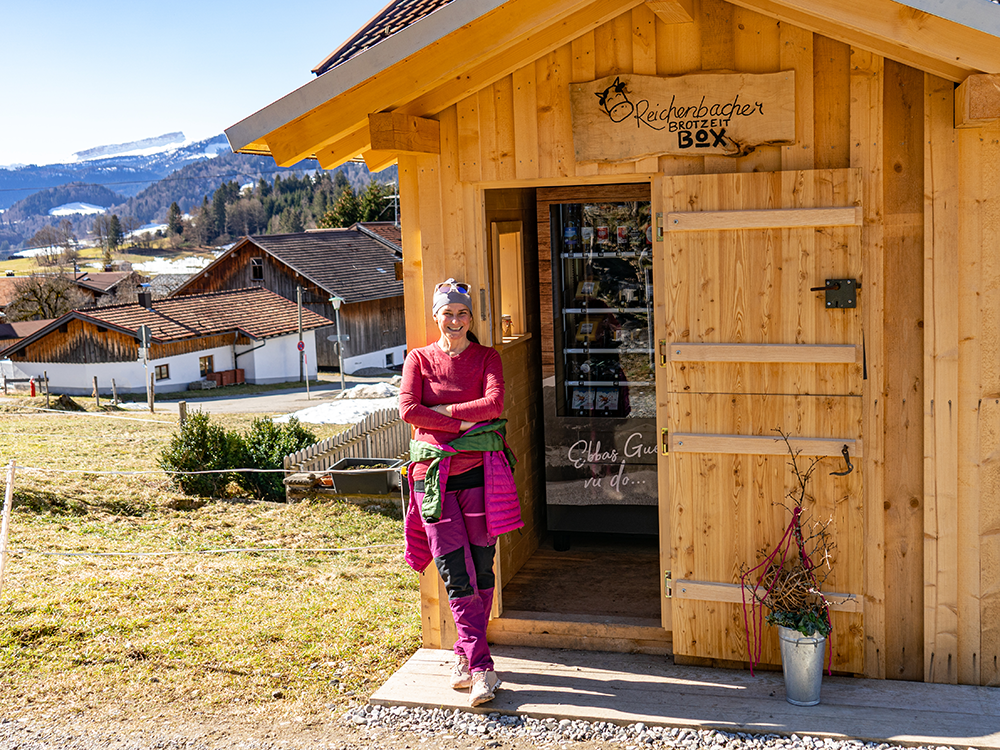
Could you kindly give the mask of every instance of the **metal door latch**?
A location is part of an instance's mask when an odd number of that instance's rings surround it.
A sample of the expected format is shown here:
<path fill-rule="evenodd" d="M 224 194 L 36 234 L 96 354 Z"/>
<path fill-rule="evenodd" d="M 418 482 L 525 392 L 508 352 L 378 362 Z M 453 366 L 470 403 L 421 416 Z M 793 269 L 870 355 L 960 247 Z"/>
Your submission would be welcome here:
<path fill-rule="evenodd" d="M 854 279 L 827 279 L 824 286 L 810 288 L 812 292 L 826 291 L 826 305 L 827 309 L 840 308 L 857 308 L 857 293 L 862 286 Z"/>
<path fill-rule="evenodd" d="M 842 454 L 847 468 L 846 471 L 840 472 L 830 472 L 830 475 L 841 476 L 845 476 L 849 474 L 853 471 L 854 467 L 850 460 L 850 455 L 848 445 L 845 444 L 842 448 Z"/>
<path fill-rule="evenodd" d="M 664 578 L 664 594 L 665 598 L 672 598 L 672 578 L 671 571 L 667 570 L 669 571 L 665 571 Z"/>

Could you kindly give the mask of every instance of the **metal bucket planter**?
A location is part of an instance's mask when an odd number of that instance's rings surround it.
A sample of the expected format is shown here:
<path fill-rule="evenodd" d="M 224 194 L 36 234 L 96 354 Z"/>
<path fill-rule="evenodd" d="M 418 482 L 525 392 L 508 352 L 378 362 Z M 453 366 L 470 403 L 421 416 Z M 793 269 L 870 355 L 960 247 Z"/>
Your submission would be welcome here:
<path fill-rule="evenodd" d="M 807 636 L 795 630 L 778 626 L 782 665 L 786 690 L 786 700 L 793 705 L 804 706 L 812 706 L 819 704 L 826 645 L 826 638 L 817 633 Z"/>

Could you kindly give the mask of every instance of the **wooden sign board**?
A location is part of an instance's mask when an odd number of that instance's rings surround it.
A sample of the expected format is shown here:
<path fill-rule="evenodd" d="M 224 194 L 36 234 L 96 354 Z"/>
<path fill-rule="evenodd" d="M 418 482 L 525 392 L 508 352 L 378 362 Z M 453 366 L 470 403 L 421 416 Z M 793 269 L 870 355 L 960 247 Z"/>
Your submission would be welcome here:
<path fill-rule="evenodd" d="M 691 156 L 712 155 L 742 156 L 765 144 L 795 143 L 795 103 L 794 70 L 768 74 L 700 74 L 669 78 L 622 74 L 570 86 L 574 140 L 576 159 L 582 162 L 620 162 L 667 154 Z"/>

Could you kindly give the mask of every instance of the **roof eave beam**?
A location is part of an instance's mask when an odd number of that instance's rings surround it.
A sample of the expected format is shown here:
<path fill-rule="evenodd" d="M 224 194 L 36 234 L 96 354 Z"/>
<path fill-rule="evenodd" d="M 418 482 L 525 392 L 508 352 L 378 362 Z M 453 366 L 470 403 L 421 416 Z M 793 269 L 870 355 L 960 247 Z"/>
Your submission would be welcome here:
<path fill-rule="evenodd" d="M 976 74 L 970 76 L 955 89 L 955 128 L 982 127 L 1000 119 L 1000 74 Z"/>
<path fill-rule="evenodd" d="M 315 101 L 312 109 L 265 134 L 257 132 L 252 141 L 264 136 L 272 155 L 280 166 L 290 166 L 338 141 L 365 122 L 369 113 L 397 109 L 404 103 L 420 97 L 453 80 L 465 78 L 467 70 L 490 58 L 506 60 L 508 66 L 515 67 L 544 54 L 597 26 L 640 4 L 642 0 L 511 0 L 463 27 L 460 33 L 449 34 L 388 68 L 372 70 L 370 77 L 351 89 L 329 99 Z M 336 76 L 341 68 L 336 68 L 320 77 Z M 582 19 L 592 19 L 581 28 Z M 419 115 L 432 112 L 408 112 Z M 367 52 L 354 59 L 361 60 Z M 505 74 L 497 70 L 498 78 Z"/>
<path fill-rule="evenodd" d="M 971 73 L 1000 71 L 1000 46 L 996 37 L 891 0 L 867 0 L 863 3 L 846 3 L 841 0 L 730 0 L 734 4 L 886 57 L 955 82 L 963 81 Z M 962 50 L 956 57 L 955 50 Z"/>
<path fill-rule="evenodd" d="M 660 20 L 667 24 L 690 23 L 694 21 L 694 9 L 693 4 L 694 0 L 646 0 L 646 4 L 656 15 Z"/>

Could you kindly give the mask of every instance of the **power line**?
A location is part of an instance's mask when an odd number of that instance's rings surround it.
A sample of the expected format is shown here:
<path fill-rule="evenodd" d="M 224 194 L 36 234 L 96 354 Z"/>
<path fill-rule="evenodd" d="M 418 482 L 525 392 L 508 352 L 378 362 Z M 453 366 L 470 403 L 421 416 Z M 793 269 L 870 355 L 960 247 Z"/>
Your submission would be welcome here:
<path fill-rule="evenodd" d="M 139 184 L 149 183 L 150 185 L 163 182 L 184 181 L 202 181 L 222 178 L 262 176 L 266 172 L 262 170 L 258 172 L 244 172 L 215 175 L 203 177 L 168 177 L 157 179 L 122 181 L 95 183 L 80 182 L 84 185 L 109 186 Z M 60 183 L 62 184 L 39 187 L 0 188 L 0 192 L 33 191 L 49 190 L 67 186 L 74 183 Z M 305 171 L 328 171 L 319 168 Z M 276 170 L 281 169 L 275 166 Z"/>

